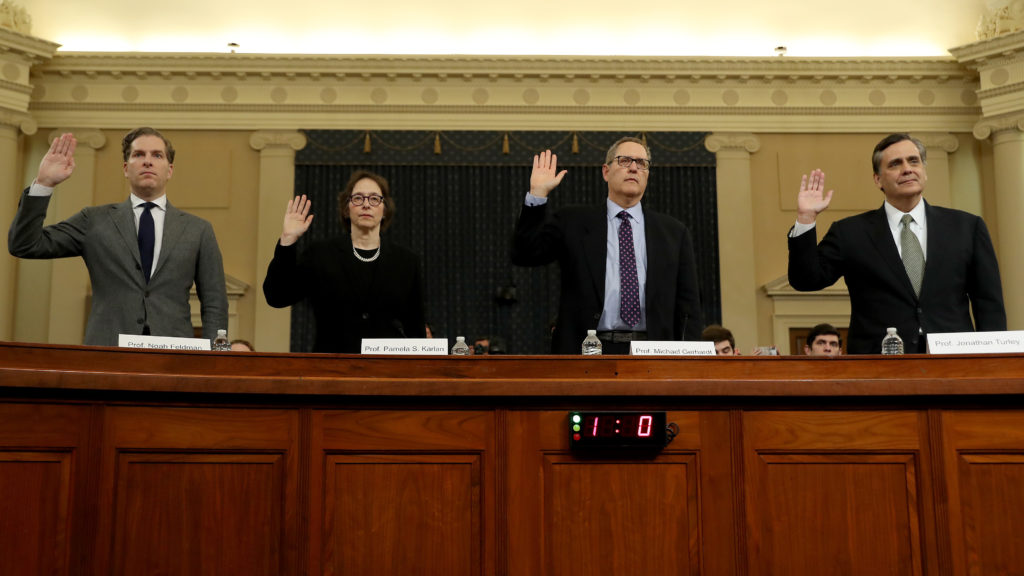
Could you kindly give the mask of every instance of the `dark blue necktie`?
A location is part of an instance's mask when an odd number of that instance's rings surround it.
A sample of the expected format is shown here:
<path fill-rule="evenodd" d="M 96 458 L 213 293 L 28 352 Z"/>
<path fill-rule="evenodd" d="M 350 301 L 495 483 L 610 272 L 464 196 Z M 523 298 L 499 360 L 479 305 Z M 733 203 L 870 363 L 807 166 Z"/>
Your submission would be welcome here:
<path fill-rule="evenodd" d="M 146 281 L 149 282 L 150 278 L 154 255 L 155 237 L 155 227 L 151 209 L 157 206 L 155 203 L 147 202 L 142 205 L 144 209 L 139 220 L 138 243 L 141 258 L 141 262 Z"/>
<path fill-rule="evenodd" d="M 631 327 L 636 326 L 640 319 L 640 310 L 636 262 L 630 216 L 625 210 L 616 215 L 621 220 L 618 231 L 619 247 L 620 282 L 620 316 L 625 323 Z"/>

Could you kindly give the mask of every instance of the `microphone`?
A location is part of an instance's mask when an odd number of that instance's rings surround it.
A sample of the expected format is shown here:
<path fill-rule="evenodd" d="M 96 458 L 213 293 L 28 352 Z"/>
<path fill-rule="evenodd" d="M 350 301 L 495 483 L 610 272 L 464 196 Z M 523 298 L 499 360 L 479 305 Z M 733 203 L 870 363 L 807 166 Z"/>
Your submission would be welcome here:
<path fill-rule="evenodd" d="M 401 321 L 397 319 L 392 319 L 391 325 L 399 334 L 401 338 L 407 338 L 406 334 L 404 330 L 404 327 Z"/>

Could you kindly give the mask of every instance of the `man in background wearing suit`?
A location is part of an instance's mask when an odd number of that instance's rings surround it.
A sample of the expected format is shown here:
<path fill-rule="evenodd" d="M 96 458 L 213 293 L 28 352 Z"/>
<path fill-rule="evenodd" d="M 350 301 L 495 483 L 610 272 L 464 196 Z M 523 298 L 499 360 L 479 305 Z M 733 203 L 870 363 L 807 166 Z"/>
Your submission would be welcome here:
<path fill-rule="evenodd" d="M 23 194 L 9 233 L 9 252 L 16 257 L 42 259 L 81 256 L 89 271 L 94 296 L 83 343 L 90 345 L 117 346 L 119 333 L 182 337 L 193 337 L 188 296 L 194 281 L 200 301 L 204 337 L 214 339 L 217 329 L 227 328 L 227 303 L 222 258 L 211 224 L 203 219 L 176 209 L 166 200 L 165 187 L 172 175 L 175 151 L 169 141 L 153 128 L 137 128 L 123 137 L 123 169 L 131 194 L 125 202 L 85 208 L 80 213 L 51 226 L 42 226 L 53 189 L 73 174 L 76 139 L 68 132 L 55 139 L 41 162 L 36 179 Z"/>
<path fill-rule="evenodd" d="M 600 205 L 568 207 L 551 214 L 547 206 L 548 196 L 568 172 L 557 170 L 557 157 L 549 150 L 534 157 L 529 193 L 521 210 L 513 238 L 512 262 L 521 266 L 539 266 L 558 260 L 561 271 L 561 292 L 559 314 L 551 342 L 554 354 L 579 354 L 588 329 L 596 329 L 605 354 L 626 354 L 631 340 L 698 340 L 703 325 L 694 253 L 689 231 L 679 220 L 642 208 L 641 201 L 647 185 L 650 166 L 650 151 L 639 139 L 628 137 L 615 142 L 608 151 L 602 171 L 609 188 L 606 201 Z"/>
<path fill-rule="evenodd" d="M 896 327 L 908 353 L 925 353 L 927 333 L 1007 330 L 997 259 L 983 219 L 962 211 L 933 206 L 922 199 L 927 181 L 925 148 L 921 142 L 906 134 L 891 134 L 878 143 L 873 154 L 874 181 L 886 198 L 881 208 L 834 222 L 820 244 L 816 245 L 815 217 L 828 207 L 834 191 L 825 192 L 824 173 L 817 169 L 802 179 L 798 200 L 796 225 L 789 231 L 789 282 L 796 290 L 811 291 L 826 288 L 844 276 L 852 303 L 847 352 L 855 354 L 880 353 L 887 327 Z"/>

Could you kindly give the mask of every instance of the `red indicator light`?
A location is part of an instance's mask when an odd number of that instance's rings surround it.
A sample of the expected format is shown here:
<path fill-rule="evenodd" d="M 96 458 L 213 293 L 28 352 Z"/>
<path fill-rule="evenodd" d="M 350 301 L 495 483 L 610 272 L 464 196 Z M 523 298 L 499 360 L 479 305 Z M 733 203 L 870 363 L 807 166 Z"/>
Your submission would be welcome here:
<path fill-rule="evenodd" d="M 574 433 L 573 436 L 574 441 L 578 441 L 581 439 L 581 435 L 578 433 Z"/>

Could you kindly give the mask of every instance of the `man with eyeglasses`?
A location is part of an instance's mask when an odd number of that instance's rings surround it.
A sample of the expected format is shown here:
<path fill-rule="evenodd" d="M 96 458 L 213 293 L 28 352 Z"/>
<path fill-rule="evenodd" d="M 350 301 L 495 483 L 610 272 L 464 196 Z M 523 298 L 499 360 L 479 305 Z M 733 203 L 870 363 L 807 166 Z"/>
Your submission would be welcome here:
<path fill-rule="evenodd" d="M 561 271 L 560 309 L 552 340 L 552 351 L 557 354 L 579 354 L 587 330 L 596 328 L 605 354 L 627 354 L 632 340 L 698 340 L 703 325 L 692 240 L 688 229 L 676 219 L 644 208 L 641 202 L 646 189 L 651 163 L 650 149 L 638 138 L 624 137 L 615 142 L 608 150 L 602 172 L 608 188 L 606 201 L 596 206 L 575 206 L 552 211 L 547 208 L 549 194 L 561 183 L 568 171 L 557 169 L 557 157 L 548 150 L 534 157 L 529 193 L 521 210 L 513 238 L 512 262 L 521 266 L 541 266 L 558 260 Z"/>

